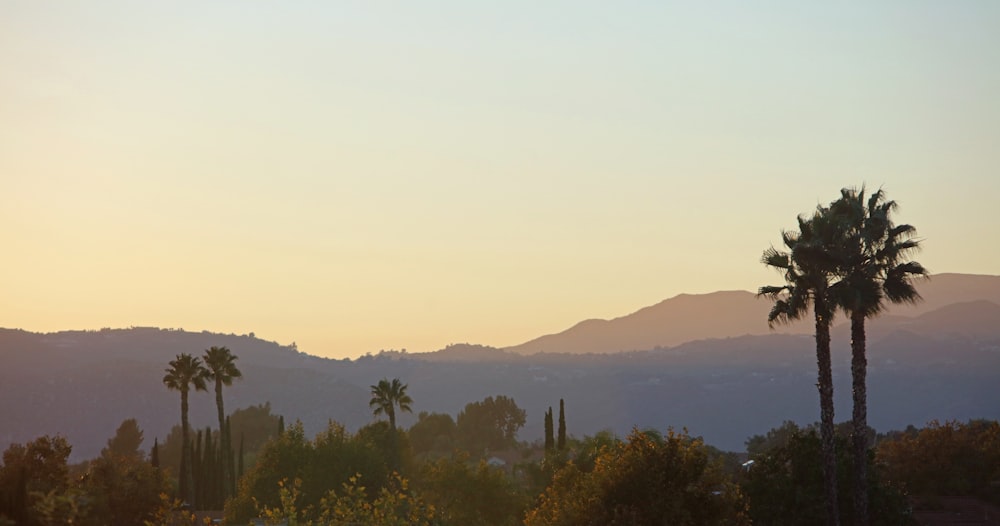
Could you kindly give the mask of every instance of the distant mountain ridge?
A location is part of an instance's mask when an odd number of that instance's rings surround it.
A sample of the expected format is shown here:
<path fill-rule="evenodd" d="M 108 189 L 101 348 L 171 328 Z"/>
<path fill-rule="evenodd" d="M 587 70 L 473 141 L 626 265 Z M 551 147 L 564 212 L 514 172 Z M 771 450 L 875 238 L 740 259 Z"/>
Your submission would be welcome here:
<path fill-rule="evenodd" d="M 624 316 L 610 320 L 592 319 L 581 322 L 560 333 L 542 336 L 531 341 L 506 349 L 521 354 L 546 353 L 594 353 L 639 350 L 678 345 L 685 342 L 713 337 L 718 338 L 739 336 L 749 334 L 766 334 L 768 330 L 766 319 L 770 307 L 765 301 L 756 299 L 754 294 L 744 291 L 726 291 L 700 295 L 682 294 Z M 808 324 L 798 323 L 791 326 L 779 328 L 779 332 L 792 333 L 805 333 Z"/>
<path fill-rule="evenodd" d="M 547 339 L 545 351 L 531 354 L 473 344 L 456 344 L 432 353 L 385 352 L 349 360 L 324 359 L 253 336 L 151 328 L 112 329 L 41 334 L 0 328 L 0 449 L 45 434 L 63 433 L 73 445 L 74 460 L 94 457 L 124 418 L 137 418 L 149 445 L 156 436 L 162 440 L 179 419 L 178 397 L 161 384 L 167 362 L 181 351 L 198 355 L 211 345 L 231 348 L 245 377 L 226 390 L 226 408 L 234 409 L 267 402 L 288 420 L 301 419 L 308 434 L 320 431 L 331 418 L 353 430 L 373 420 L 368 407 L 368 386 L 387 376 L 409 383 L 415 411 L 458 413 L 466 403 L 499 394 L 510 396 L 527 411 L 528 423 L 519 436 L 530 441 L 541 437 L 544 409 L 565 398 L 569 433 L 580 436 L 608 428 L 622 435 L 634 427 L 685 427 L 718 447 L 738 451 L 746 438 L 790 419 L 805 423 L 817 420 L 814 345 L 807 321 L 800 331 L 773 332 L 766 329 L 767 302 L 754 300 L 752 293 L 739 291 L 676 297 L 615 320 L 584 322 L 566 332 L 591 336 L 600 345 L 563 351 L 561 339 Z M 870 421 L 879 431 L 926 423 L 930 419 L 1000 418 L 1000 286 L 1000 276 L 940 275 L 921 285 L 924 305 L 894 309 L 868 326 Z M 850 416 L 849 327 L 841 323 L 832 334 L 837 419 Z M 191 424 L 202 428 L 215 422 L 214 401 L 209 393 L 192 393 Z M 416 417 L 404 413 L 398 423 L 406 428 Z M 758 334 L 743 332 L 750 323 L 764 326 Z"/>
<path fill-rule="evenodd" d="M 562 332 L 543 336 L 505 349 L 519 354 L 548 353 L 590 353 L 617 352 L 674 346 L 693 340 L 779 333 L 794 334 L 811 334 L 813 324 L 807 319 L 769 329 L 766 319 L 772 303 L 748 291 L 725 291 L 698 295 L 682 294 L 624 316 L 609 320 L 592 319 L 581 322 Z M 935 274 L 930 279 L 918 281 L 917 288 L 924 300 L 912 305 L 890 305 L 885 316 L 917 316 L 952 304 L 986 300 L 1000 305 L 1000 276 L 953 274 Z M 834 324 L 843 322 L 844 318 L 839 315 Z"/>

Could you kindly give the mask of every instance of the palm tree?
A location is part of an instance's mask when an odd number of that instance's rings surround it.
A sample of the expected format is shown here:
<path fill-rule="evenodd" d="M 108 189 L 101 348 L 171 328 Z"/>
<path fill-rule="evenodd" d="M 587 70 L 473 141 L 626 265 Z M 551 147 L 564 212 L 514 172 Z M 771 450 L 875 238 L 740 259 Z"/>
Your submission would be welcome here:
<path fill-rule="evenodd" d="M 237 358 L 227 347 L 213 347 L 206 350 L 203 358 L 208 370 L 207 379 L 214 381 L 219 424 L 221 445 L 220 449 L 223 459 L 221 466 L 221 480 L 223 500 L 227 496 L 230 478 L 229 474 L 232 470 L 232 462 L 231 445 L 228 428 L 225 424 L 225 416 L 222 393 L 223 386 L 231 386 L 234 380 L 242 377 L 241 371 L 236 367 L 235 362 Z"/>
<path fill-rule="evenodd" d="M 834 311 L 829 292 L 834 267 L 830 255 L 831 249 L 837 240 L 836 224 L 831 221 L 827 209 L 818 206 L 812 217 L 798 216 L 799 231 L 782 231 L 782 239 L 787 251 L 781 251 L 771 247 L 763 253 L 761 262 L 783 273 L 785 285 L 760 287 L 758 296 L 765 296 L 775 302 L 768 316 L 768 324 L 772 327 L 777 323 L 788 323 L 806 316 L 811 302 L 814 313 L 818 381 L 817 385 L 820 397 L 822 463 L 828 519 L 831 526 L 839 526 L 839 513 L 837 499 L 836 457 L 834 442 L 834 411 L 830 343 L 830 327 Z"/>
<path fill-rule="evenodd" d="M 401 383 L 398 378 L 393 379 L 391 382 L 386 378 L 379 381 L 377 385 L 370 386 L 372 397 L 369 404 L 375 416 L 382 414 L 388 415 L 390 428 L 394 435 L 396 430 L 395 421 L 395 408 L 398 407 L 401 411 L 412 412 L 410 406 L 413 402 L 410 396 L 406 394 L 407 385 Z"/>
<path fill-rule="evenodd" d="M 854 524 L 861 526 L 868 525 L 867 462 L 868 442 L 866 378 L 866 319 L 880 314 L 884 309 L 884 300 L 894 303 L 913 303 L 921 299 L 913 284 L 912 278 L 926 276 L 927 272 L 918 262 L 908 261 L 908 256 L 919 247 L 919 241 L 914 238 L 916 231 L 911 225 L 894 225 L 890 214 L 898 208 L 897 202 L 887 200 L 882 190 L 875 191 L 866 202 L 864 186 L 860 189 L 841 189 L 841 198 L 831 204 L 830 213 L 840 224 L 843 251 L 839 254 L 840 280 L 830 288 L 836 307 L 844 311 L 851 320 L 852 380 L 853 411 L 852 416 L 852 446 L 854 461 Z"/>
<path fill-rule="evenodd" d="M 181 392 L 182 450 L 181 468 L 179 478 L 181 497 L 189 503 L 193 502 L 193 479 L 191 469 L 191 446 L 189 438 L 188 405 L 188 397 L 189 389 L 193 386 L 195 390 L 206 391 L 206 381 L 208 372 L 202 365 L 198 358 L 186 353 L 176 355 L 176 359 L 169 362 L 170 368 L 165 370 L 167 374 L 163 378 L 163 382 L 169 390 L 176 390 Z"/>

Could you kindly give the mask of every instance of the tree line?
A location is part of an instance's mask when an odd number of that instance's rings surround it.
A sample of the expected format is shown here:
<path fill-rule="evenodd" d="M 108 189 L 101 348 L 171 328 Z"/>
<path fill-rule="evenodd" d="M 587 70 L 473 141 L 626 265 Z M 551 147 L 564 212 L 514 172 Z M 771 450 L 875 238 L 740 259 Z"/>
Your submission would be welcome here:
<path fill-rule="evenodd" d="M 814 524 L 826 520 L 826 496 L 821 472 L 819 424 L 802 428 L 790 422 L 746 441 L 751 462 L 718 450 L 683 431 L 636 430 L 623 439 L 608 431 L 578 438 L 566 432 L 565 447 L 546 448 L 542 442 L 503 441 L 508 421 L 516 428 L 522 410 L 508 397 L 496 396 L 492 403 L 470 402 L 460 414 L 460 421 L 481 425 L 492 417 L 493 438 L 478 442 L 460 438 L 451 415 L 424 412 L 408 430 L 393 429 L 387 419 L 377 420 L 353 433 L 334 421 L 310 440 L 297 420 L 286 428 L 264 405 L 234 412 L 232 422 L 243 422 L 250 412 L 256 425 L 270 426 L 269 435 L 224 505 L 228 524 L 246 524 L 253 518 L 292 524 L 562 525 L 595 524 L 757 524 Z M 43 436 L 25 445 L 15 444 L 4 452 L 0 475 L 0 515 L 19 524 L 196 524 L 196 515 L 181 505 L 178 482 L 171 482 L 173 468 L 157 462 L 159 448 L 155 443 L 148 457 L 141 451 L 142 432 L 133 418 L 123 422 L 98 458 L 75 467 L 66 463 L 72 447 L 62 437 Z M 867 435 L 876 446 L 868 459 L 869 488 L 873 524 L 907 524 L 910 506 L 907 495 L 974 495 L 1000 503 L 995 481 L 1000 477 L 1000 424 L 994 421 L 942 422 L 879 435 L 869 429 Z M 839 466 L 850 466 L 850 421 L 835 427 Z M 838 472 L 838 488 L 848 494 L 854 482 L 850 469 Z M 399 383 L 391 402 L 397 411 L 407 386 Z M 503 464 L 492 464 L 497 454 L 509 460 Z M 205 446 L 192 445 L 194 459 Z M 372 400 L 383 398 L 375 384 Z M 412 397 L 404 405 L 414 408 Z"/>

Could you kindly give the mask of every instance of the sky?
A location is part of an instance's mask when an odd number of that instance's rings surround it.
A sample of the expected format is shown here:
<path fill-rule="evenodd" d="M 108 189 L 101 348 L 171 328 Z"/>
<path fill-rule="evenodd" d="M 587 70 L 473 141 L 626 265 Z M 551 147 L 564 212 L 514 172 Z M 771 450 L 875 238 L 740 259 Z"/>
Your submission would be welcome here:
<path fill-rule="evenodd" d="M 895 219 L 916 226 L 925 247 L 916 258 L 932 271 L 1000 275 L 1000 210 L 1000 3 L 994 1 L 764 2 L 261 2 L 4 1 L 0 7 L 0 326 L 41 332 L 143 326 L 249 334 L 336 359 L 392 348 L 424 353 L 462 341 L 504 347 L 565 329 L 584 319 L 618 317 L 678 294 L 751 289 L 781 280 L 758 261 L 798 216 L 836 198 L 844 186 L 882 187 L 900 206 Z"/>

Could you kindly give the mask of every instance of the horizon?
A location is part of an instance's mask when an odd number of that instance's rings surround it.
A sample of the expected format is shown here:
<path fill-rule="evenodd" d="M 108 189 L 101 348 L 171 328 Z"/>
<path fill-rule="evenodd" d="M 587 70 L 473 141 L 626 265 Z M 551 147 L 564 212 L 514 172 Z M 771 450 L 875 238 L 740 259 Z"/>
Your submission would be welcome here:
<path fill-rule="evenodd" d="M 525 340 L 509 345 L 496 345 L 490 342 L 474 341 L 449 342 L 433 349 L 412 350 L 406 347 L 396 348 L 383 347 L 376 350 L 366 351 L 356 355 L 338 356 L 325 356 L 303 348 L 294 340 L 286 342 L 271 339 L 266 335 L 259 335 L 254 331 L 239 333 L 227 333 L 207 328 L 194 329 L 179 327 L 153 326 L 125 326 L 119 327 L 105 326 L 98 328 L 65 328 L 52 331 L 36 331 L 19 327 L 7 327 L 0 325 L 0 330 L 12 330 L 38 334 L 57 334 L 69 332 L 100 332 L 105 330 L 122 331 L 137 329 L 152 329 L 164 331 L 182 331 L 190 334 L 209 333 L 222 336 L 237 337 L 249 337 L 283 347 L 293 347 L 299 352 L 315 357 L 333 359 L 348 359 L 353 361 L 366 356 L 375 355 L 385 352 L 401 352 L 409 354 L 426 354 L 439 352 L 453 346 L 481 346 L 505 352 L 541 337 L 557 335 L 570 330 L 587 321 L 612 321 L 630 316 L 648 308 L 685 296 L 704 296 L 722 293 L 740 292 L 755 294 L 752 290 L 730 289 L 699 293 L 688 293 L 682 292 L 651 304 L 642 306 L 630 311 L 606 318 L 586 318 L 578 320 L 570 325 L 545 334 L 537 334 Z M 939 276 L 1000 277 L 1000 275 L 944 272 L 929 275 L 921 281 L 929 281 Z M 808 319 L 788 325 L 776 326 L 768 330 L 766 334 L 782 334 L 782 329 L 788 329 L 802 323 L 809 324 Z M 833 322 L 834 327 L 850 322 L 842 313 L 836 313 Z M 873 318 L 875 320 L 884 316 L 893 316 L 892 306 L 887 311 Z M 668 347 L 690 343 L 697 340 L 684 340 Z M 612 354 L 625 351 L 609 350 L 605 352 Z M 747 333 L 747 337 L 764 335 Z M 759 301 L 770 301 L 758 297 Z M 799 334 L 794 330 L 788 334 Z M 528 352 L 526 357 L 536 353 Z M 761 325 L 767 325 L 764 320 Z"/>
<path fill-rule="evenodd" d="M 144 326 L 262 335 L 320 357 L 353 358 L 388 348 L 430 353 L 458 341 L 510 347 L 591 319 L 611 319 L 678 295 L 747 290 L 781 279 L 758 259 L 800 215 L 834 199 L 842 187 L 882 188 L 901 205 L 894 219 L 916 227 L 924 249 L 914 257 L 934 273 L 1000 275 L 1000 246 L 989 242 L 998 223 L 1000 112 L 1000 3 L 897 2 L 876 5 L 787 5 L 767 11 L 728 1 L 710 6 L 535 4 L 411 6 L 248 5 L 244 3 L 100 4 L 10 2 L 0 11 L 0 175 L 0 237 L 6 249 L 0 324 L 36 332 Z"/>

